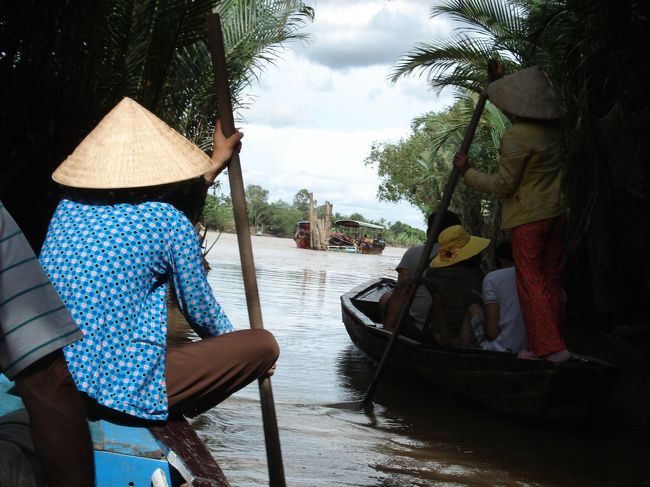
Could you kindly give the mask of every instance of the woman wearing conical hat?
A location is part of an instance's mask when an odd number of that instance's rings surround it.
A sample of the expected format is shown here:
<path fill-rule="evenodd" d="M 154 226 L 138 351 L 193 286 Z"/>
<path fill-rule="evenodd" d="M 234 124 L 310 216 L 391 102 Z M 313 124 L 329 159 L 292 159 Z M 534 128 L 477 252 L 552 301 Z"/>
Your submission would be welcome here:
<path fill-rule="evenodd" d="M 89 416 L 126 419 L 164 420 L 169 416 L 194 416 L 205 411 L 269 370 L 276 361 L 279 351 L 273 335 L 263 330 L 233 331 L 232 324 L 215 298 L 206 278 L 199 241 L 191 223 L 183 213 L 164 200 L 171 189 L 200 180 L 208 184 L 222 171 L 241 138 L 239 132 L 226 139 L 217 123 L 211 158 L 151 113 L 126 97 L 99 124 L 54 172 L 53 179 L 67 188 L 71 194 L 60 202 L 52 219 L 40 258 L 52 282 L 84 334 L 84 338 L 64 349 L 69 370 L 87 402 Z M 171 283 L 174 288 L 181 311 L 202 340 L 166 349 L 166 292 Z"/>
<path fill-rule="evenodd" d="M 521 307 L 528 334 L 529 352 L 520 356 L 545 358 L 554 361 L 562 361 L 571 358 L 560 332 L 562 313 L 560 276 L 566 221 L 566 211 L 560 188 L 562 156 L 562 140 L 559 120 L 563 115 L 563 109 L 548 77 L 542 69 L 536 66 L 519 71 L 491 83 L 488 88 L 488 98 L 511 119 L 512 124 L 502 136 L 498 172 L 494 174 L 481 173 L 470 166 L 467 156 L 458 152 L 453 163 L 463 175 L 465 184 L 478 190 L 504 195 L 500 226 L 511 231 L 513 256 L 515 260 L 517 285 Z"/>

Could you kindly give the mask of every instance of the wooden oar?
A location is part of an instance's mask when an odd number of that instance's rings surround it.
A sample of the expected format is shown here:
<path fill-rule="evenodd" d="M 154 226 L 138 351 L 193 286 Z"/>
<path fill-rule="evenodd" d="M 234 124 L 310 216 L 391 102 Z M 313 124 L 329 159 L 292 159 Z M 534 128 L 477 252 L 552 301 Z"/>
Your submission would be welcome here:
<path fill-rule="evenodd" d="M 228 166 L 228 171 L 243 278 L 250 324 L 251 328 L 263 328 L 263 324 L 255 270 L 242 174 L 239 155 L 235 150 Z M 226 70 L 225 50 L 219 14 L 208 14 L 207 21 L 208 39 L 214 68 L 221 126 L 224 134 L 227 138 L 235 132 L 234 120 L 230 95 L 230 87 Z M 286 486 L 277 423 L 270 377 L 259 378 L 259 386 L 270 482 L 270 487 L 282 487 Z"/>
<path fill-rule="evenodd" d="M 400 329 L 408 314 L 419 283 L 426 267 L 437 236 L 440 232 L 444 212 L 448 209 L 453 193 L 459 177 L 459 170 L 453 167 L 440 202 L 425 245 L 416 271 L 414 275 L 414 285 L 409 286 L 407 298 L 401 306 L 394 330 L 381 358 L 369 387 L 364 398 L 359 405 L 360 409 L 372 409 L 372 400 L 396 341 L 399 335 Z M 488 75 L 486 85 L 478 99 L 472 118 L 465 131 L 463 140 L 459 150 L 467 154 L 487 99 L 487 88 L 490 82 L 497 78 L 497 60 L 490 60 L 488 64 Z"/>

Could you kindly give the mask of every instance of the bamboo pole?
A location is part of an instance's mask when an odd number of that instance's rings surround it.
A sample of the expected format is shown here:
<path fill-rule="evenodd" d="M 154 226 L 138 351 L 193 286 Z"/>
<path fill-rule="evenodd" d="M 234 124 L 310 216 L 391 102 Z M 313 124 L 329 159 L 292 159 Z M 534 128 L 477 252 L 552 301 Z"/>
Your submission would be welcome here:
<path fill-rule="evenodd" d="M 409 311 L 418 286 L 416 282 L 420 280 L 427 265 L 429 257 L 435 243 L 435 239 L 440 232 L 443 216 L 449 205 L 456 185 L 459 178 L 459 170 L 454 166 L 449 177 L 435 217 L 414 276 L 416 284 L 411 285 L 408 289 L 407 299 L 402 303 L 394 329 L 380 361 L 364 398 L 360 404 L 361 408 L 370 408 L 374 394 L 396 341 L 399 335 L 400 329 Z M 459 151 L 467 153 L 469 149 L 487 99 L 487 89 L 490 82 L 496 79 L 497 62 L 491 59 L 488 65 L 488 71 L 487 82 L 477 102 L 472 118 L 465 131 Z"/>
<path fill-rule="evenodd" d="M 263 328 L 263 324 L 253 256 L 241 166 L 238 152 L 234 152 L 228 167 L 228 171 L 242 270 L 245 292 L 251 328 Z M 235 132 L 234 120 L 230 95 L 230 88 L 226 70 L 225 52 L 219 14 L 209 14 L 207 18 L 208 39 L 215 73 L 216 88 L 219 106 L 219 114 L 223 132 L 226 138 Z M 274 403 L 270 378 L 266 376 L 259 379 L 259 386 L 269 473 L 269 483 L 271 487 L 282 487 L 286 486 Z"/>

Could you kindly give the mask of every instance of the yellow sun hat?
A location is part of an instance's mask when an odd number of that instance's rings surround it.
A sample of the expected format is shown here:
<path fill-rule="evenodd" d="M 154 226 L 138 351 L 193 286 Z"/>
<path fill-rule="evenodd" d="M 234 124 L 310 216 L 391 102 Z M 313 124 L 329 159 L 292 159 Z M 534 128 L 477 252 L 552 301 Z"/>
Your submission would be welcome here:
<path fill-rule="evenodd" d="M 540 66 L 533 66 L 508 75 L 489 84 L 487 92 L 489 100 L 495 105 L 506 112 L 521 117 L 540 120 L 549 120 L 561 118 L 565 112 L 560 99 L 550 79 Z"/>
<path fill-rule="evenodd" d="M 53 180 L 62 185 L 75 188 L 102 189 L 135 188 L 168 184 L 190 179 L 206 173 L 213 167 L 208 155 L 191 142 L 152 113 L 133 100 L 125 96 L 99 123 L 58 167 L 52 175 Z"/>
<path fill-rule="evenodd" d="M 490 239 L 472 236 L 460 225 L 455 225 L 445 229 L 440 233 L 438 241 L 439 245 L 439 251 L 432 261 L 430 266 L 435 268 L 446 267 L 468 259 L 478 254 L 486 248 L 490 244 Z"/>

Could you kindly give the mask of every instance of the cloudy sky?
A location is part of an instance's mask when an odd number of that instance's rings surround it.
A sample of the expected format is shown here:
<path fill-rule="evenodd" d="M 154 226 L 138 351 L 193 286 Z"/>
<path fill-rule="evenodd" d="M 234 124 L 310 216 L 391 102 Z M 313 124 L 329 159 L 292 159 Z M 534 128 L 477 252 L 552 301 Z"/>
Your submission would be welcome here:
<path fill-rule="evenodd" d="M 401 221 L 420 228 L 425 227 L 419 210 L 405 203 L 395 204 L 380 202 L 376 196 L 379 182 L 375 169 L 363 165 L 374 141 L 394 142 L 408 135 L 411 120 L 422 113 L 443 108 L 452 102 L 451 93 L 438 95 L 427 88 L 426 80 L 416 76 L 391 84 L 387 78 L 395 61 L 417 42 L 426 42 L 448 34 L 452 27 L 445 19 L 430 19 L 430 9 L 434 0 L 312 0 L 307 2 L 316 9 L 315 21 L 306 28 L 311 38 L 307 44 L 289 44 L 277 66 L 266 69 L 260 83 L 248 91 L 254 98 L 251 107 L 240 114 L 244 120 L 239 124 L 245 135 L 241 157 L 245 184 L 258 184 L 269 190 L 269 201 L 283 200 L 291 203 L 296 192 L 305 187 L 311 191 L 320 205 L 326 200 L 333 203 L 335 212 L 346 214 L 357 212 L 371 219 L 383 218 L 390 222 Z"/>

